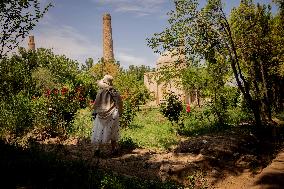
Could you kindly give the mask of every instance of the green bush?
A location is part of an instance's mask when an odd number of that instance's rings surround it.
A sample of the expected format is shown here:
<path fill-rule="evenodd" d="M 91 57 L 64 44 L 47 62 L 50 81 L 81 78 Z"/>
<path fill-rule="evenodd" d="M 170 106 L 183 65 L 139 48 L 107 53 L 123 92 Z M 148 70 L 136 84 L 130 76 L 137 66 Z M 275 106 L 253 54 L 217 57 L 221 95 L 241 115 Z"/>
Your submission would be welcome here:
<path fill-rule="evenodd" d="M 4 130 L 8 130 L 14 134 L 21 136 L 27 129 L 31 128 L 33 124 L 33 120 L 34 116 L 32 110 L 32 104 L 29 98 L 24 95 L 20 93 L 12 97 L 8 100 L 0 102 L 1 109 L 0 110 L 0 119 L 1 129 Z"/>
<path fill-rule="evenodd" d="M 69 127 L 68 132 L 71 136 L 76 136 L 82 138 L 88 137 L 88 139 L 91 135 L 93 124 L 92 112 L 90 108 L 87 108 L 83 109 L 79 109 L 76 113 L 72 122 L 72 125 Z"/>
<path fill-rule="evenodd" d="M 36 99 L 33 99 L 32 102 L 33 107 L 32 109 L 35 116 L 33 121 L 33 125 L 38 128 L 43 127 L 49 126 L 50 125 L 48 117 L 49 108 L 48 105 L 48 99 L 44 97 L 40 97 Z"/>
<path fill-rule="evenodd" d="M 211 113 L 210 108 L 207 108 L 205 107 L 201 109 L 199 108 L 191 108 L 191 109 L 190 113 L 187 113 L 183 114 L 183 125 L 180 125 L 178 129 L 178 133 L 182 135 L 189 136 L 202 134 L 210 132 L 214 129 L 217 129 L 215 128 L 216 124 L 215 118 Z"/>
<path fill-rule="evenodd" d="M 181 113 L 183 109 L 183 107 L 182 103 L 175 94 L 171 93 L 170 93 L 166 95 L 166 102 L 165 102 L 160 105 L 160 111 L 172 124 L 173 126 L 173 123 L 178 123 L 178 122 L 180 118 Z"/>
<path fill-rule="evenodd" d="M 232 108 L 227 111 L 227 118 L 225 123 L 221 125 L 219 123 L 215 116 L 212 113 L 211 107 L 207 106 L 205 106 L 201 108 L 192 108 L 190 113 L 188 113 L 182 114 L 183 124 L 178 129 L 179 134 L 188 136 L 204 134 L 218 131 L 230 128 L 232 126 L 234 126 L 240 124 L 240 123 L 251 119 L 251 114 L 248 114 L 245 112 L 239 107 Z"/>
<path fill-rule="evenodd" d="M 124 189 L 125 187 L 121 182 L 120 184 L 120 180 L 116 177 L 111 176 L 107 175 L 105 175 L 101 181 L 101 185 L 100 188 L 105 189 Z"/>
<path fill-rule="evenodd" d="M 123 102 L 123 114 L 121 115 L 120 122 L 120 126 L 123 128 L 125 128 L 130 125 L 130 124 L 133 120 L 136 115 L 136 108 L 134 107 L 133 106 L 130 101 L 126 100 L 124 101 Z"/>
<path fill-rule="evenodd" d="M 3 85 L 0 86 L 1 111 L 0 119 L 1 130 L 5 130 L 17 133 L 21 133 L 34 126 L 37 131 L 45 131 L 53 135 L 66 135 L 68 130 L 72 130 L 72 121 L 77 110 L 83 108 L 87 107 L 87 102 L 95 96 L 97 87 L 94 79 L 89 72 L 80 70 L 78 66 L 78 62 L 71 60 L 66 57 L 53 54 L 51 50 L 47 49 L 38 49 L 35 51 L 27 51 L 22 48 L 18 54 L 1 60 L 0 73 L 0 80 Z"/>
<path fill-rule="evenodd" d="M 251 120 L 253 116 L 252 114 L 247 112 L 248 111 L 243 111 L 242 108 L 238 107 L 237 107 L 233 109 L 229 109 L 228 112 L 229 117 L 228 115 L 227 125 L 228 124 L 233 125 L 237 125 L 241 123 L 241 122 L 245 122 Z"/>

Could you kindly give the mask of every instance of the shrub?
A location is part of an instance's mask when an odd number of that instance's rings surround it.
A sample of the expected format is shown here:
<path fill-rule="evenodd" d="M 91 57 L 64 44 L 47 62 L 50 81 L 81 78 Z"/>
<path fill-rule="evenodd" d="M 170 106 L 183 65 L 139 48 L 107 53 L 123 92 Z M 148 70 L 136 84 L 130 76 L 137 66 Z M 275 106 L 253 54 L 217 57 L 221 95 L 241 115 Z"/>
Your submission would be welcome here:
<path fill-rule="evenodd" d="M 180 118 L 181 113 L 183 109 L 183 107 L 182 103 L 175 94 L 171 93 L 168 93 L 166 97 L 166 102 L 162 103 L 160 106 L 160 111 L 172 124 L 173 126 L 173 123 L 178 123 L 178 122 Z"/>
<path fill-rule="evenodd" d="M 24 96 L 24 95 L 20 93 L 12 97 L 8 100 L 0 102 L 1 107 L 0 112 L 0 121 L 1 129 L 4 130 L 8 130 L 14 134 L 18 135 L 19 136 L 23 134 L 26 130 L 32 127 L 33 118 L 32 105 L 28 97 Z"/>
<path fill-rule="evenodd" d="M 71 125 L 68 130 L 68 134 L 82 138 L 86 137 L 90 137 L 91 135 L 93 123 L 92 113 L 91 109 L 87 108 L 83 109 L 81 109 L 77 111 L 75 115 Z"/>
<path fill-rule="evenodd" d="M 124 128 L 130 125 L 130 124 L 133 120 L 136 115 L 136 111 L 135 106 L 134 108 L 130 101 L 126 100 L 123 103 L 123 114 L 121 115 L 120 124 L 121 127 Z"/>

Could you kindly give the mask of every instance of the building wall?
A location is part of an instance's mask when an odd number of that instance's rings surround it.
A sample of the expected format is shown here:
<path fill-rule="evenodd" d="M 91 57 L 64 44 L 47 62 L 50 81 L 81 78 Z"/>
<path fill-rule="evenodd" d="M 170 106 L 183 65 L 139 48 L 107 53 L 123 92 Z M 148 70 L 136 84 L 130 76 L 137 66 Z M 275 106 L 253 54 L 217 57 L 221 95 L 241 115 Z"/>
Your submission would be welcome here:
<path fill-rule="evenodd" d="M 172 51 L 172 52 L 167 51 L 160 56 L 157 60 L 156 65 L 156 72 L 149 72 L 144 74 L 144 83 L 154 98 L 151 102 L 148 103 L 148 105 L 158 105 L 165 100 L 165 94 L 168 93 L 172 92 L 179 97 L 180 100 L 184 103 L 197 103 L 197 96 L 195 91 L 191 92 L 190 94 L 183 90 L 181 84 L 180 79 L 175 77 L 168 82 L 166 84 L 165 82 L 157 83 L 157 79 L 155 78 L 159 77 L 159 74 L 162 74 L 163 70 L 168 70 L 173 72 L 174 73 L 181 70 L 182 69 L 186 68 L 185 57 L 184 55 L 178 53 L 183 52 L 178 50 L 183 50 L 182 46 L 181 49 L 177 49 Z"/>
<path fill-rule="evenodd" d="M 193 100 L 191 100 L 191 96 L 181 89 L 181 86 L 178 86 L 178 82 L 174 80 L 174 79 L 166 83 L 167 82 L 162 82 L 158 84 L 155 78 L 155 74 L 158 74 L 154 72 L 149 72 L 144 74 L 144 83 L 147 88 L 150 92 L 153 98 L 153 100 L 148 103 L 148 105 L 153 106 L 159 105 L 159 104 L 165 100 L 165 94 L 172 92 L 176 95 L 177 95 L 180 100 L 184 103 L 189 103 Z"/>

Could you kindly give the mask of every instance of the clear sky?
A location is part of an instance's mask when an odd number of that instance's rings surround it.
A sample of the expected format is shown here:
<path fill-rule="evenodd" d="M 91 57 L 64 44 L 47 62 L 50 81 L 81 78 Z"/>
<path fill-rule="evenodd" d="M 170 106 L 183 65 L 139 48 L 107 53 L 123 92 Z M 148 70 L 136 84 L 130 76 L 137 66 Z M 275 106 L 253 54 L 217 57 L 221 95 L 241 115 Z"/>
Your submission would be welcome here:
<path fill-rule="evenodd" d="M 126 68 L 130 65 L 147 65 L 153 67 L 159 55 L 153 53 L 153 50 L 147 46 L 146 38 L 151 37 L 154 33 L 163 31 L 167 23 L 167 14 L 173 7 L 173 0 L 41 0 L 42 3 L 52 2 L 54 6 L 48 12 L 42 20 L 38 23 L 36 27 L 30 34 L 35 36 L 36 47 L 53 48 L 54 54 L 63 54 L 72 59 L 78 60 L 80 63 L 84 63 L 87 58 L 92 58 L 97 62 L 102 55 L 102 15 L 107 12 L 111 14 L 112 18 L 112 24 L 115 60 L 120 61 L 121 65 Z M 240 0 L 224 0 L 225 10 L 228 14 L 231 9 L 239 4 Z M 271 0 L 255 0 L 255 2 L 267 3 L 271 3 Z M 202 5 L 207 0 L 200 0 Z"/>

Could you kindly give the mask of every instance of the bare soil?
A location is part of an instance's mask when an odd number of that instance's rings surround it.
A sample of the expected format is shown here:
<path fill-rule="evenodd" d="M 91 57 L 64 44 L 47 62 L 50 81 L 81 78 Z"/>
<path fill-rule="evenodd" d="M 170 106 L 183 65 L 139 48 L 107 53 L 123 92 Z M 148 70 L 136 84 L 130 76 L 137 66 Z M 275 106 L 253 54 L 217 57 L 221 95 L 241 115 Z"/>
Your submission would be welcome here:
<path fill-rule="evenodd" d="M 94 151 L 93 147 L 88 140 L 79 140 L 75 139 L 62 142 L 56 139 L 50 140 L 43 142 L 45 151 L 55 151 L 62 157 L 68 159 L 83 159 L 92 166 L 106 170 L 110 170 L 115 173 L 129 177 L 136 177 L 146 179 L 167 181 L 172 180 L 190 188 L 228 188 L 232 189 L 249 188 L 281 188 L 284 184 L 284 151 L 282 148 L 282 138 L 280 128 L 276 136 L 270 137 L 272 132 L 271 128 L 264 129 L 260 132 L 251 132 L 257 130 L 251 126 L 242 126 L 229 129 L 224 132 L 216 133 L 188 138 L 183 140 L 177 145 L 166 151 L 151 150 L 139 148 L 131 149 L 121 149 L 118 155 L 114 156 L 110 154 L 108 145 L 99 156 L 94 156 Z"/>

